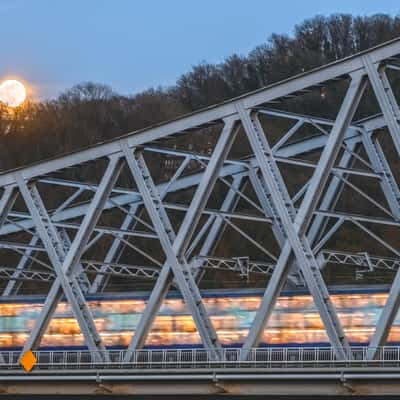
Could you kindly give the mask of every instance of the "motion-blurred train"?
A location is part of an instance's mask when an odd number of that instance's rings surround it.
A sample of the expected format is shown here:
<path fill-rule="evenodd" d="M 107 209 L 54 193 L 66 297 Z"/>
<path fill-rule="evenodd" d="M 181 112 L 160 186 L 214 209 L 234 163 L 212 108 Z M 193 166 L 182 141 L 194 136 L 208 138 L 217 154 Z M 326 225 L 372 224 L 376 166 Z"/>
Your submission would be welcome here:
<path fill-rule="evenodd" d="M 283 292 L 264 331 L 261 346 L 305 346 L 328 345 L 328 339 L 322 322 L 310 295 L 304 292 Z M 210 290 L 202 292 L 204 302 L 222 345 L 229 347 L 240 346 L 244 341 L 261 301 L 262 290 Z M 123 348 L 129 344 L 145 306 L 149 293 L 109 294 L 91 296 L 87 299 L 98 330 L 105 345 L 111 348 Z M 363 345 L 368 343 L 375 328 L 377 321 L 388 296 L 388 289 L 384 287 L 367 287 L 353 288 L 339 287 L 330 289 L 332 299 L 349 341 L 355 345 Z M 193 320 L 181 297 L 171 294 L 166 298 L 149 334 L 146 343 L 146 348 L 193 347 L 201 347 L 201 342 Z M 0 349 L 15 349 L 23 346 L 43 306 L 44 298 L 36 296 L 19 296 L 0 299 Z M 83 336 L 68 304 L 64 301 L 59 303 L 54 316 L 40 344 L 45 349 L 84 348 Z M 400 343 L 400 316 L 398 316 L 390 332 L 388 341 L 392 343 Z"/>

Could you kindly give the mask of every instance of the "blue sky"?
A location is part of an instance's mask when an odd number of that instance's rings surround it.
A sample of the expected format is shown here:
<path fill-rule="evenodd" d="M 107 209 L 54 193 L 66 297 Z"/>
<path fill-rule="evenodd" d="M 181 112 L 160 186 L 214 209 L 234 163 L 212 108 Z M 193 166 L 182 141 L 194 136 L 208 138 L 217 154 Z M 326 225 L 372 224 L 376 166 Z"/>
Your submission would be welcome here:
<path fill-rule="evenodd" d="M 173 84 L 178 76 L 202 61 L 219 62 L 234 52 L 244 54 L 263 42 L 273 33 L 291 33 L 296 24 L 317 14 L 348 13 L 367 16 L 376 13 L 400 14 L 400 0 L 363 1 L 359 0 L 279 0 L 101 0 L 0 0 L 0 81 L 9 76 L 19 78 L 33 88 L 33 97 L 52 98 L 73 84 L 89 80 L 108 84 L 122 94 L 132 94 L 152 86 Z"/>

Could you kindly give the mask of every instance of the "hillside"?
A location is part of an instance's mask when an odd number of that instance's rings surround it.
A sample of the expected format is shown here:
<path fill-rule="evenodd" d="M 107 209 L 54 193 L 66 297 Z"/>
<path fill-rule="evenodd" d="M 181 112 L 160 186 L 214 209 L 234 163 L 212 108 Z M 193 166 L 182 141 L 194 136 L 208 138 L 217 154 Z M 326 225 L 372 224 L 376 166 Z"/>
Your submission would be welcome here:
<path fill-rule="evenodd" d="M 334 15 L 327 17 L 317 16 L 296 26 L 292 35 L 273 34 L 268 40 L 246 55 L 233 54 L 220 64 L 201 63 L 181 76 L 173 86 L 155 88 L 130 96 L 121 96 L 106 85 L 87 82 L 75 86 L 61 94 L 57 99 L 40 102 L 28 102 L 11 112 L 4 107 L 0 108 L 0 170 L 6 170 L 75 150 L 211 105 L 355 53 L 391 39 L 400 36 L 400 18 L 381 15 L 362 17 L 347 15 Z M 346 87 L 344 82 L 334 85 L 328 85 L 301 97 L 285 100 L 273 106 L 278 109 L 330 118 L 335 117 Z M 197 135 L 185 136 L 172 142 L 166 140 L 165 145 L 207 153 L 216 136 L 212 127 Z M 349 250 L 356 249 L 360 239 L 351 226 L 344 226 L 332 245 Z M 159 159 L 156 154 L 150 162 L 158 180 L 168 179 L 175 169 L 174 160 Z M 359 210 L 368 213 L 370 205 L 347 189 L 338 203 L 339 208 L 356 202 Z M 288 127 L 277 118 L 263 121 L 268 127 L 268 137 L 271 142 L 276 141 Z M 281 168 L 292 192 L 308 177 L 303 172 L 288 168 Z M 356 119 L 379 112 L 374 97 L 368 92 L 357 112 Z M 391 143 L 387 141 L 384 148 L 398 173 L 400 166 Z M 244 143 L 238 142 L 232 156 L 239 158 L 247 156 L 249 152 Z M 390 77 L 396 96 L 400 95 L 400 74 L 394 74 Z M 372 183 L 360 181 L 360 187 L 369 193 L 376 191 Z M 82 168 L 79 173 L 79 179 L 90 181 L 95 178 Z M 231 252 L 229 241 L 217 251 L 220 256 Z M 47 193 L 46 202 L 56 203 L 58 192 Z M 347 276 L 328 273 L 334 282 L 341 282 Z M 386 235 L 390 235 L 394 245 L 399 244 L 398 234 L 381 231 Z M 374 243 L 366 241 L 366 245 L 372 253 L 379 252 Z M 225 192 L 219 191 L 214 200 L 217 204 Z M 245 251 L 243 243 L 236 251 Z M 313 159 L 317 154 L 310 154 L 308 158 Z M 77 172 L 70 171 L 70 179 Z M 382 200 L 378 192 L 375 199 Z"/>

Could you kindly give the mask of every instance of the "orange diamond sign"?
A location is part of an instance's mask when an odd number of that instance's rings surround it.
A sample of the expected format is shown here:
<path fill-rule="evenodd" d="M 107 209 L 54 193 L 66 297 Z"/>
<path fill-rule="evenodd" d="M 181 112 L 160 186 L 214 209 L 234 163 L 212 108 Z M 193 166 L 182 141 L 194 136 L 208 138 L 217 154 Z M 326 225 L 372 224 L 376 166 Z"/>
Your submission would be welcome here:
<path fill-rule="evenodd" d="M 20 363 L 26 372 L 30 372 L 36 363 L 37 361 L 36 357 L 33 352 L 29 350 L 30 351 L 25 352 L 23 355 L 20 359 Z"/>

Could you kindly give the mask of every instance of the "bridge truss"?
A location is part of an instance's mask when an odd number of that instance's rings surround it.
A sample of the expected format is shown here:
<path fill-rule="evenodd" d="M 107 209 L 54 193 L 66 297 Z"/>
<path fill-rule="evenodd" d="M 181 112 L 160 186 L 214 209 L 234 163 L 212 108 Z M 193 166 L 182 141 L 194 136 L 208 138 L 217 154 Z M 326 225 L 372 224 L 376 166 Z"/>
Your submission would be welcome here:
<path fill-rule="evenodd" d="M 257 346 L 283 286 L 305 286 L 312 296 L 337 359 L 348 359 L 352 353 L 328 291 L 324 271 L 332 264 L 337 272 L 343 264 L 370 276 L 383 270 L 394 275 L 389 296 L 365 357 L 373 360 L 377 349 L 384 345 L 400 304 L 400 286 L 398 230 L 400 226 L 400 190 L 397 182 L 400 150 L 400 110 L 392 87 L 400 66 L 400 38 L 364 52 L 166 123 L 144 129 L 80 151 L 0 174 L 0 251 L 2 255 L 0 278 L 4 280 L 2 297 L 18 295 L 37 287 L 47 293 L 46 301 L 23 350 L 37 349 L 60 300 L 64 297 L 71 307 L 89 350 L 104 358 L 108 356 L 86 300 L 87 295 L 107 291 L 116 279 L 123 279 L 125 289 L 132 290 L 138 282 L 151 282 L 152 288 L 147 305 L 124 358 L 127 363 L 143 345 L 163 300 L 170 289 L 179 290 L 192 316 L 204 346 L 214 360 L 222 357 L 221 344 L 203 303 L 199 287 L 207 276 L 231 274 L 246 283 L 253 274 L 260 274 L 266 283 L 264 296 L 240 354 L 243 362 Z M 326 109 L 318 115 L 298 112 L 298 101 L 332 89 L 343 94 L 338 110 L 321 95 L 321 107 Z M 349 226 L 364 238 L 344 249 L 334 247 Z M 375 97 L 377 106 L 372 115 L 363 111 L 363 102 L 369 96 Z M 367 210 L 357 210 L 357 198 L 370 205 Z M 342 199 L 349 191 L 354 194 L 353 202 Z M 380 249 L 380 254 L 370 254 L 371 249 Z"/>

